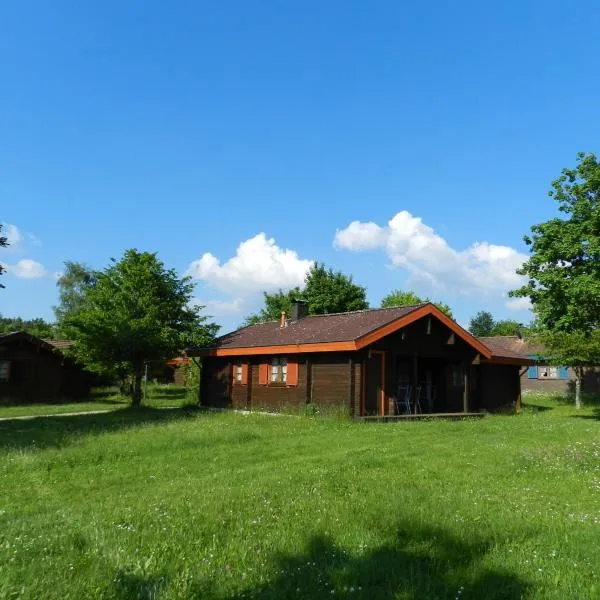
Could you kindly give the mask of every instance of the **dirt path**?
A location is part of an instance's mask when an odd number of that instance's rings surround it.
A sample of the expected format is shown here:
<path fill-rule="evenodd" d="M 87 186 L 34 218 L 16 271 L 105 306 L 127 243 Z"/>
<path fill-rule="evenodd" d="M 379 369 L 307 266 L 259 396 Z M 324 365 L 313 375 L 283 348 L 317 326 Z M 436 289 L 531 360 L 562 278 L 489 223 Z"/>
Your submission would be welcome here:
<path fill-rule="evenodd" d="M 27 420 L 39 418 L 56 417 L 78 416 L 83 415 L 91 415 L 102 414 L 112 412 L 116 409 L 104 409 L 102 410 L 61 413 L 46 414 L 26 415 L 18 416 L 0 417 L 0 422 L 15 420 Z"/>

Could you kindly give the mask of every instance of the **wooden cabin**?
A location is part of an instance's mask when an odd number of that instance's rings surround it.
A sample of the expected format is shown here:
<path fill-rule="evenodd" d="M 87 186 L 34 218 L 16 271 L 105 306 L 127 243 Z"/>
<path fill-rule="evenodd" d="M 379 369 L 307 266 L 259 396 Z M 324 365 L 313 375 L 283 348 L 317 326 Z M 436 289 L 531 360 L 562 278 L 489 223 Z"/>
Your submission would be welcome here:
<path fill-rule="evenodd" d="M 570 396 L 574 394 L 576 377 L 574 369 L 565 365 L 555 364 L 543 358 L 544 354 L 544 349 L 542 345 L 533 343 L 518 336 L 498 336 L 494 337 L 480 338 L 485 344 L 499 352 L 511 352 L 538 361 L 522 370 L 521 383 L 523 391 L 529 391 L 552 395 Z M 598 394 L 600 390 L 600 365 L 591 364 L 583 367 L 582 391 L 587 394 Z"/>
<path fill-rule="evenodd" d="M 69 347 L 70 341 L 61 341 L 43 340 L 20 330 L 19 332 L 0 334 L 0 403 L 10 403 L 58 401 L 64 399 L 85 399 L 89 394 L 93 376 L 64 354 L 64 350 Z"/>
<path fill-rule="evenodd" d="M 520 407 L 520 369 L 533 361 L 514 352 L 493 350 L 468 332 L 430 303 L 418 305 L 314 316 L 308 316 L 306 303 L 296 302 L 290 316 L 283 314 L 281 320 L 244 327 L 217 339 L 214 347 L 187 351 L 189 355 L 202 357 L 201 404 L 210 407 L 277 410 L 314 404 L 318 407 L 335 406 L 345 409 L 354 417 L 401 417 L 432 414 L 469 414 Z"/>

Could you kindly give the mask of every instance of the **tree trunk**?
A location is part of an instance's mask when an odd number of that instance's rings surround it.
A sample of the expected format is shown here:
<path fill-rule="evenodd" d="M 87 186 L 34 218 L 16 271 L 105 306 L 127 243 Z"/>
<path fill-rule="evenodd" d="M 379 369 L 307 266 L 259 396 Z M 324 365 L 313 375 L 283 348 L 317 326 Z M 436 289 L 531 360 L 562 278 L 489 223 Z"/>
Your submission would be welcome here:
<path fill-rule="evenodd" d="M 142 394 L 142 375 L 143 367 L 142 363 L 135 366 L 135 370 L 133 386 L 132 393 L 132 406 L 137 407 L 141 406 Z"/>
<path fill-rule="evenodd" d="M 580 409 L 582 406 L 581 397 L 581 393 L 583 374 L 583 367 L 575 367 L 575 374 L 576 378 L 575 383 L 575 405 L 576 409 Z"/>

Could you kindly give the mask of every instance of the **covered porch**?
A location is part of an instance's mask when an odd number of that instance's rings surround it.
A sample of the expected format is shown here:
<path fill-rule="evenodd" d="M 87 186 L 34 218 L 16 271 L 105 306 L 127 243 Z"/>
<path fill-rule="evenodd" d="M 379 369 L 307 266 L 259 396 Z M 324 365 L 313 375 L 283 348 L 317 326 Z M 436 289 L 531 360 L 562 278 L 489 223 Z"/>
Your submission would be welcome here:
<path fill-rule="evenodd" d="M 477 339 L 459 336 L 438 319 L 425 318 L 389 335 L 374 344 L 364 352 L 362 359 L 362 386 L 360 418 L 421 418 L 429 416 L 449 416 L 461 417 L 480 414 L 484 410 L 493 409 L 498 402 L 516 405 L 520 402 L 520 385 L 518 379 L 518 366 L 492 366 L 481 353 Z M 500 386 L 502 393 L 497 400 L 493 398 L 493 390 L 485 391 L 492 385 Z"/>

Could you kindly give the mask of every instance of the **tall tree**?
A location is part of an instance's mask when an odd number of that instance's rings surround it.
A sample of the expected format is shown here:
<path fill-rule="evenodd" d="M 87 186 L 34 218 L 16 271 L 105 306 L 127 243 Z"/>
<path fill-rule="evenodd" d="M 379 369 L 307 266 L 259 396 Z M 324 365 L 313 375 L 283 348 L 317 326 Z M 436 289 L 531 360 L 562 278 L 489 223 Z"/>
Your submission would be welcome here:
<path fill-rule="evenodd" d="M 61 336 L 67 338 L 71 337 L 71 333 L 66 323 L 79 309 L 83 304 L 87 292 L 94 284 L 96 277 L 96 273 L 86 265 L 82 263 L 71 261 L 66 261 L 64 271 L 57 281 L 59 297 L 59 301 L 58 305 L 53 307 L 57 322 L 58 331 Z"/>
<path fill-rule="evenodd" d="M 365 288 L 354 283 L 351 276 L 328 269 L 321 263 L 314 263 L 307 274 L 305 280 L 305 284 L 302 288 L 296 287 L 291 290 L 272 293 L 263 292 L 264 298 L 264 305 L 259 312 L 248 316 L 245 320 L 245 324 L 248 325 L 275 320 L 279 319 L 282 311 L 289 315 L 293 301 L 297 299 L 306 300 L 308 304 L 309 314 L 326 314 L 338 312 L 346 312 L 368 308 Z"/>
<path fill-rule="evenodd" d="M 435 302 L 427 298 L 422 298 L 412 291 L 406 291 L 395 289 L 381 300 L 381 308 L 389 308 L 399 306 L 410 306 L 430 302 L 436 306 L 440 310 L 449 317 L 454 318 L 450 306 L 440 301 Z"/>
<path fill-rule="evenodd" d="M 547 333 L 548 352 L 552 353 L 562 348 L 573 348 L 566 340 L 580 338 L 587 341 L 581 347 L 588 350 L 589 365 L 595 360 L 596 352 L 594 342 L 600 323 L 600 165 L 595 155 L 579 153 L 576 168 L 562 170 L 561 176 L 552 182 L 549 194 L 558 204 L 558 209 L 565 217 L 557 217 L 531 227 L 531 234 L 524 239 L 530 250 L 530 257 L 518 272 L 527 278 L 527 283 L 520 288 L 511 292 L 512 297 L 529 297 L 540 325 Z M 581 406 L 581 377 L 577 375 L 576 390 L 576 406 Z M 564 363 L 570 366 L 583 359 L 580 352 L 571 359 L 566 352 Z"/>
<path fill-rule="evenodd" d="M 282 312 L 284 312 L 289 315 L 291 311 L 292 304 L 295 300 L 303 297 L 303 291 L 298 287 L 288 291 L 279 290 L 278 292 L 272 293 L 263 292 L 264 301 L 264 305 L 258 313 L 250 315 L 246 318 L 244 324 L 249 325 L 271 321 L 278 320 Z"/>
<path fill-rule="evenodd" d="M 361 310 L 369 307 L 366 297 L 366 289 L 354 283 L 352 276 L 348 276 L 339 271 L 333 271 L 331 268 L 327 269 L 323 263 L 314 263 L 306 276 L 303 294 L 308 302 L 310 314 L 325 314 Z"/>
<path fill-rule="evenodd" d="M 495 322 L 491 335 L 494 336 L 511 336 L 520 335 L 524 332 L 524 328 L 522 324 L 514 320 L 510 320 L 499 320 Z"/>
<path fill-rule="evenodd" d="M 0 248 L 3 247 L 7 247 L 8 245 L 8 241 L 6 236 L 2 235 L 2 225 L 0 222 Z M 0 276 L 5 270 L 1 262 L 0 264 Z M 0 289 L 5 287 L 4 285 L 0 283 Z"/>
<path fill-rule="evenodd" d="M 469 325 L 469 332 L 475 336 L 481 337 L 492 336 L 495 324 L 494 318 L 490 312 L 486 311 L 479 311 L 475 316 L 471 318 Z"/>
<path fill-rule="evenodd" d="M 119 370 L 132 377 L 132 404 L 136 406 L 141 403 L 141 384 L 145 362 L 170 358 L 189 345 L 209 345 L 218 330 L 218 326 L 206 323 L 206 317 L 200 316 L 199 307 L 191 305 L 193 286 L 189 277 L 179 278 L 174 270 L 165 268 L 164 264 L 154 254 L 133 249 L 126 252 L 119 262 L 113 259 L 111 265 L 103 271 L 96 273 L 94 285 L 85 288 L 82 300 L 76 311 L 65 318 L 65 324 L 74 334 L 73 352 L 79 360 L 93 370 L 101 372 Z"/>

